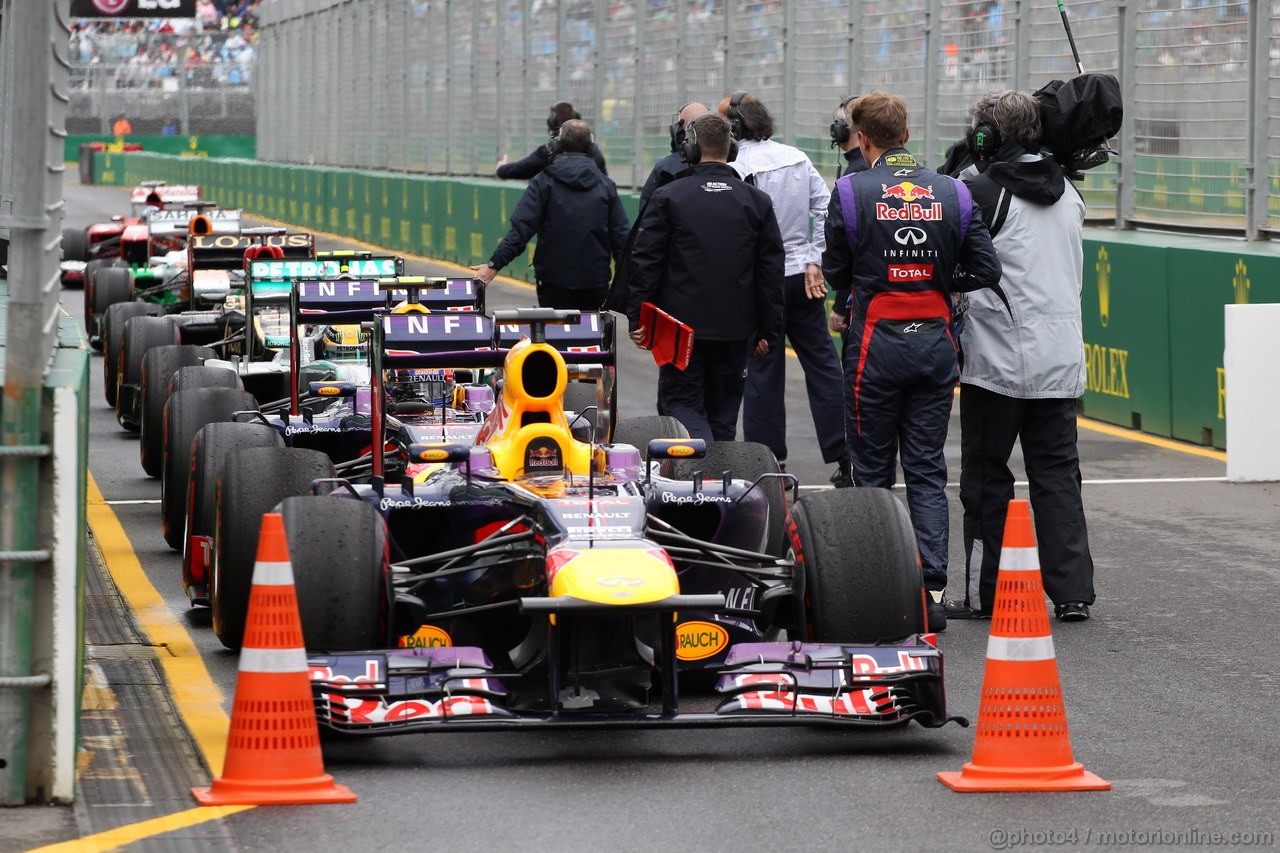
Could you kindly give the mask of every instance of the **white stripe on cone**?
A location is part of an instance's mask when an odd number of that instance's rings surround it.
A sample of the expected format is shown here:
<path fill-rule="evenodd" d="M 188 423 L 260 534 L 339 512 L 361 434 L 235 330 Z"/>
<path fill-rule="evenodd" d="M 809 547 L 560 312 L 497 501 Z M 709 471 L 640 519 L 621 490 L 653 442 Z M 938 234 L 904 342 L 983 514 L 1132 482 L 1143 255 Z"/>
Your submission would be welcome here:
<path fill-rule="evenodd" d="M 256 561 L 252 581 L 252 585 L 271 586 L 278 586 L 295 585 L 290 561 L 276 562 Z"/>
<path fill-rule="evenodd" d="M 272 673 L 308 672 L 306 653 L 303 648 L 283 649 L 263 649 L 244 647 L 240 652 L 238 672 Z"/>
<path fill-rule="evenodd" d="M 1003 547 L 998 568 L 1002 571 L 1039 571 L 1038 550 L 1034 547 Z"/>
<path fill-rule="evenodd" d="M 1052 660 L 1056 658 L 1052 636 L 1025 638 L 1015 638 L 990 635 L 988 641 L 986 656 L 988 660 L 1031 662 L 1036 661 Z"/>

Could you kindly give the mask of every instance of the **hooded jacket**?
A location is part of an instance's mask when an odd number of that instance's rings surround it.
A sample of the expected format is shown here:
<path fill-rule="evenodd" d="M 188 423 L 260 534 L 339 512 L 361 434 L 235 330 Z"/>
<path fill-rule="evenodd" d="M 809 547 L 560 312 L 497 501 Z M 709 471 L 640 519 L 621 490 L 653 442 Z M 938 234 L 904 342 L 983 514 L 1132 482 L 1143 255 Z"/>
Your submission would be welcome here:
<path fill-rule="evenodd" d="M 560 155 L 530 182 L 511 216 L 511 228 L 488 261 L 495 269 L 501 269 L 521 254 L 534 236 L 538 238 L 533 264 L 537 280 L 564 289 L 594 289 L 606 287 L 610 281 L 611 261 L 622 257 L 629 225 L 613 182 L 601 173 L 588 154 L 569 153 Z"/>
<path fill-rule="evenodd" d="M 981 174 L 971 168 L 962 175 L 980 206 L 1003 267 L 1001 285 L 1009 303 L 1008 309 L 992 290 L 967 293 L 968 308 L 960 338 L 964 359 L 960 381 L 1015 398 L 1076 398 L 1085 390 L 1085 372 L 1081 312 L 1083 252 L 1082 233 L 1085 205 L 1078 191 L 1065 178 L 1060 165 L 1046 152 L 1030 153 L 1008 145 Z"/>

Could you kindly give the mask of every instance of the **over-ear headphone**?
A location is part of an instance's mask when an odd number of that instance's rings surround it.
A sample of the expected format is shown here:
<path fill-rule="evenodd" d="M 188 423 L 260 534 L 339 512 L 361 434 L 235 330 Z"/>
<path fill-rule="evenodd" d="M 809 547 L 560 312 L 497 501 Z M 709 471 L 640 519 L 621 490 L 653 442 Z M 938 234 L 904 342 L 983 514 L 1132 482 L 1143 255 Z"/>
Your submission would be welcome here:
<path fill-rule="evenodd" d="M 558 128 L 556 132 L 547 142 L 546 146 L 551 157 L 554 157 L 560 153 L 565 153 L 562 151 Z M 595 149 L 596 139 L 593 130 L 590 134 L 590 149 L 586 152 L 579 152 L 590 154 Z"/>
<path fill-rule="evenodd" d="M 546 122 L 547 129 L 550 135 L 554 136 L 559 126 L 563 122 L 557 121 L 556 115 L 557 107 L 562 105 L 567 106 L 572 106 L 565 102 L 558 102 L 552 105 L 548 116 Z M 572 119 L 579 120 L 582 118 L 581 114 L 574 108 Z"/>
<path fill-rule="evenodd" d="M 683 160 L 691 166 L 697 165 L 701 161 L 702 153 L 697 137 L 696 125 L 703 116 L 698 116 L 691 120 L 685 127 L 685 137 L 680 146 L 680 154 Z M 736 139 L 730 137 L 728 152 L 726 160 L 732 163 L 736 158 L 738 147 Z"/>
<path fill-rule="evenodd" d="M 739 140 L 743 138 L 743 118 L 741 114 L 740 106 L 741 102 L 749 93 L 744 90 L 738 90 L 732 93 L 727 114 L 727 117 L 731 124 L 731 133 L 734 140 Z"/>
<path fill-rule="evenodd" d="M 674 114 L 668 129 L 669 130 L 671 150 L 674 153 L 679 153 L 681 144 L 685 138 L 685 126 L 680 117 L 683 112 L 690 104 L 686 103 Z"/>
<path fill-rule="evenodd" d="M 1002 136 L 998 127 L 993 121 L 985 121 L 977 124 L 966 132 L 966 140 L 971 151 L 976 159 L 982 161 L 988 160 L 995 156 L 1003 144 Z M 998 102 L 998 97 L 991 97 L 987 103 L 988 109 L 994 108 Z"/>
<path fill-rule="evenodd" d="M 849 102 L 853 100 L 855 96 L 851 95 L 842 99 L 836 110 L 836 115 L 831 124 L 829 130 L 831 142 L 833 148 L 848 142 L 852 131 L 847 119 L 846 108 Z"/>

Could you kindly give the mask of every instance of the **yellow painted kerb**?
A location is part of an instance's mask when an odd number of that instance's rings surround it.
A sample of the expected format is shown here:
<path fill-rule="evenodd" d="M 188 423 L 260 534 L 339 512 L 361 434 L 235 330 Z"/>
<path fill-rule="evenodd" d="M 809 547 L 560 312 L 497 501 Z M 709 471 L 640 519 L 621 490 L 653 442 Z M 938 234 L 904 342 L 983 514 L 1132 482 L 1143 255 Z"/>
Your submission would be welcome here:
<path fill-rule="evenodd" d="M 27 853 L 102 853 L 118 849 L 137 841 L 167 832 L 185 828 L 247 810 L 255 806 L 222 806 L 218 807 L 198 807 L 162 817 L 127 825 L 78 839 L 33 849 Z"/>

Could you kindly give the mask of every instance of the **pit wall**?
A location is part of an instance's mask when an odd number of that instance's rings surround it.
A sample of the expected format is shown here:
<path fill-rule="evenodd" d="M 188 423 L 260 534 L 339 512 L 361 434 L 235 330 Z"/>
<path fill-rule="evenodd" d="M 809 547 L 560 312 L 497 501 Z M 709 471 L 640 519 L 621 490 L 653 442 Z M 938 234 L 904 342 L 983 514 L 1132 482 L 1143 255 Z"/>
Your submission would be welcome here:
<path fill-rule="evenodd" d="M 1091 228 L 1086 230 L 1083 305 L 1088 381 L 1081 411 L 1091 418 L 1205 446 L 1226 448 L 1223 305 L 1280 302 L 1280 251 L 1268 244 L 1240 240 Z M 509 227 L 508 219 L 523 191 L 523 182 L 330 169 L 237 159 L 179 157 L 148 153 L 104 153 L 95 159 L 95 181 L 101 184 L 131 186 L 147 179 L 202 186 L 206 199 L 299 228 L 330 233 L 393 250 L 469 265 L 486 261 Z M 532 281 L 527 252 L 503 271 L 505 275 Z M 632 219 L 639 208 L 636 194 L 622 193 L 623 203 Z"/>

